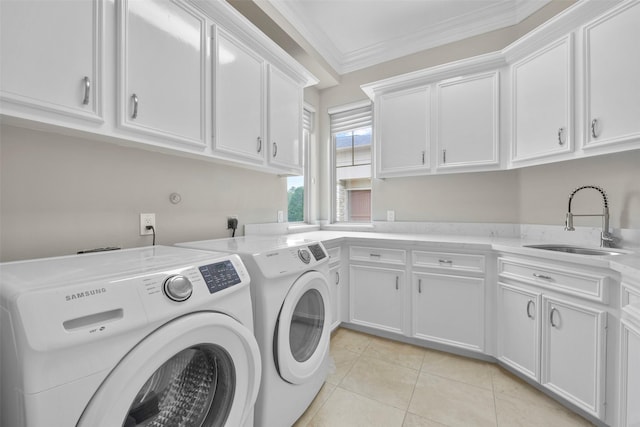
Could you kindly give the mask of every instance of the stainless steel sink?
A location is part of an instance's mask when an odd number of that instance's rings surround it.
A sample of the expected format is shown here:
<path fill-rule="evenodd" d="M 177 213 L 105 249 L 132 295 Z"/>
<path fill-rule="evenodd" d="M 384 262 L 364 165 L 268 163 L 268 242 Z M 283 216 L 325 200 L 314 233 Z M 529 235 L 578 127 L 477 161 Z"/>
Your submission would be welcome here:
<path fill-rule="evenodd" d="M 524 245 L 524 247 L 546 250 L 561 252 L 584 255 L 606 256 L 611 255 L 620 255 L 628 252 L 607 248 L 598 249 L 592 248 L 588 248 L 576 246 L 569 245 L 551 244 L 539 244 L 535 245 Z"/>

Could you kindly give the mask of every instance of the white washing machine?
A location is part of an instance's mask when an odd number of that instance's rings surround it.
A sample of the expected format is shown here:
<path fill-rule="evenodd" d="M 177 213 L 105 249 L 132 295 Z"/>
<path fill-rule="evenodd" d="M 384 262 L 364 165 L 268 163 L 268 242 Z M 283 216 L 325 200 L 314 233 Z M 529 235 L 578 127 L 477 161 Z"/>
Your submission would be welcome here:
<path fill-rule="evenodd" d="M 254 312 L 254 329 L 262 357 L 262 380 L 255 410 L 255 425 L 259 427 L 289 427 L 301 416 L 317 394 L 327 376 L 331 318 L 328 277 L 328 257 L 322 243 L 305 241 L 289 236 L 281 237 L 267 236 L 250 236 L 244 237 L 183 243 L 179 246 L 239 254 L 249 271 Z"/>
<path fill-rule="evenodd" d="M 259 350 L 253 332 L 248 272 L 238 256 L 170 247 L 156 246 L 134 249 L 0 264 L 1 400 L 0 425 L 9 427 L 72 426 L 84 427 L 145 426 L 252 426 L 254 403 L 258 393 L 261 370 Z"/>

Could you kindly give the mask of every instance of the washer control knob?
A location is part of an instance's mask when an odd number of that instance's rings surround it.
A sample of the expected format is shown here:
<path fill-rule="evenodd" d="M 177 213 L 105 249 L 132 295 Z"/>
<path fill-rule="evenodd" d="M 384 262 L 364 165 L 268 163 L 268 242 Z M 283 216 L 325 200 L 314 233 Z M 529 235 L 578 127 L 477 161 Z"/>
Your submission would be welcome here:
<path fill-rule="evenodd" d="M 193 286 L 189 279 L 183 275 L 174 275 L 167 278 L 164 283 L 164 291 L 168 298 L 174 301 L 181 302 L 187 300 L 191 295 L 193 290 Z"/>
<path fill-rule="evenodd" d="M 299 249 L 298 251 L 298 255 L 302 262 L 306 264 L 309 264 L 311 257 L 310 259 L 310 254 L 308 250 L 304 249 Z"/>

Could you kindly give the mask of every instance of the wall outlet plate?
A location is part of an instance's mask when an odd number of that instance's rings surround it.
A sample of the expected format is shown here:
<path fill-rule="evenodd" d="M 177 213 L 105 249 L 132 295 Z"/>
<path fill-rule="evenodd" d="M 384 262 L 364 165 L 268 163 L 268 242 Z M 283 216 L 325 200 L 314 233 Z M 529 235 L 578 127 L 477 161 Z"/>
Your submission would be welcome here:
<path fill-rule="evenodd" d="M 395 220 L 395 211 L 393 210 L 387 210 L 387 221 L 392 222 L 396 221 Z"/>
<path fill-rule="evenodd" d="M 155 213 L 140 213 L 140 236 L 149 235 L 153 235 L 154 231 L 145 227 L 149 226 L 153 226 L 155 230 L 156 226 Z"/>
<path fill-rule="evenodd" d="M 284 222 L 284 212 L 282 210 L 278 210 L 280 211 L 277 211 L 277 222 L 280 223 Z"/>

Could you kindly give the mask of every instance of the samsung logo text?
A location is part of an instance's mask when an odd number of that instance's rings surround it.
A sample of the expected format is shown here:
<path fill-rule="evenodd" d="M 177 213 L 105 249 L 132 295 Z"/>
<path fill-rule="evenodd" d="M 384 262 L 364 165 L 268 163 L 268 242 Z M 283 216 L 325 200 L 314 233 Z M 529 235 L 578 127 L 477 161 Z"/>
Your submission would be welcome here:
<path fill-rule="evenodd" d="M 106 288 L 95 288 L 97 289 L 93 289 L 68 295 L 65 296 L 66 301 L 70 301 L 88 297 L 93 296 L 107 292 Z"/>

